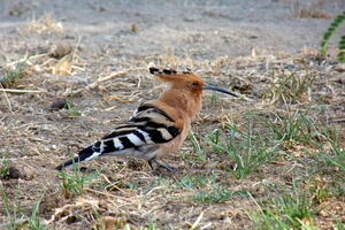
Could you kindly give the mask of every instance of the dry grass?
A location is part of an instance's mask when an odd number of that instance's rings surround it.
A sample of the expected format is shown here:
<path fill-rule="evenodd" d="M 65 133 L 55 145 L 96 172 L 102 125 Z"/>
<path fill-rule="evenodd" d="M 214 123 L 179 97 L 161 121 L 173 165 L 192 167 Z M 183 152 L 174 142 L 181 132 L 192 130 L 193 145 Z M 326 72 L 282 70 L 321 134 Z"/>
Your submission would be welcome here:
<path fill-rule="evenodd" d="M 304 4 L 305 1 L 295 0 L 291 3 L 291 12 L 292 16 L 302 18 L 319 18 L 328 19 L 333 17 L 329 14 L 325 12 L 324 11 L 323 9 L 327 1 L 323 0 L 315 0 L 308 4 Z"/>
<path fill-rule="evenodd" d="M 315 54 L 305 52 L 295 56 L 258 56 L 235 58 L 222 58 L 204 61 L 178 57 L 168 51 L 160 56 L 114 60 L 117 71 L 99 63 L 111 57 L 102 57 L 98 60 L 86 59 L 78 50 L 79 42 L 69 45 L 49 45 L 41 52 L 7 64 L 4 68 L 11 69 L 19 63 L 24 63 L 23 68 L 28 74 L 12 83 L 8 91 L 0 90 L 0 133 L 1 145 L 0 149 L 1 203 L 0 228 L 12 229 L 227 229 L 274 229 L 279 224 L 296 229 L 334 229 L 344 223 L 344 142 L 344 119 L 345 84 L 339 80 L 343 73 L 327 60 L 320 66 Z M 105 158 L 82 164 L 86 169 L 68 169 L 66 175 L 59 174 L 51 169 L 59 162 L 110 131 L 115 122 L 128 117 L 139 102 L 157 97 L 162 87 L 151 78 L 146 69 L 151 62 L 159 66 L 181 69 L 188 67 L 200 74 L 208 80 L 232 89 L 244 95 L 241 99 L 234 100 L 223 95 L 206 94 L 202 113 L 194 124 L 193 134 L 176 155 L 167 157 L 168 161 L 178 166 L 179 170 L 176 174 L 152 173 L 145 162 L 131 159 Z M 34 31 L 58 30 L 55 23 L 45 19 Z M 56 111 L 50 108 L 55 99 L 67 97 L 67 105 Z M 20 94 L 9 90 L 20 89 Z M 29 92 L 34 89 L 45 93 Z M 80 78 L 80 74 L 89 78 Z"/>
<path fill-rule="evenodd" d="M 32 32 L 41 34 L 42 33 L 51 33 L 55 32 L 62 33 L 64 30 L 63 24 L 60 22 L 56 22 L 54 18 L 51 14 L 46 14 L 39 18 L 37 18 L 33 17 L 31 21 L 25 24 L 23 28 L 22 29 L 22 33 L 32 33 Z"/>

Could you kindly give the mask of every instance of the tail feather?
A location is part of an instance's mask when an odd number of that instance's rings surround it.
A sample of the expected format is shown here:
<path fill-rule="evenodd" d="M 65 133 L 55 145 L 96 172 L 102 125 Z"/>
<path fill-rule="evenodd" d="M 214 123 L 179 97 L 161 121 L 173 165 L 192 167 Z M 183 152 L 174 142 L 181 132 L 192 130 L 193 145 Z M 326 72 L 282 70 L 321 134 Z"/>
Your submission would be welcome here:
<path fill-rule="evenodd" d="M 94 158 L 95 157 L 99 156 L 100 154 L 99 152 L 95 152 L 93 147 L 92 145 L 84 149 L 78 153 L 78 156 L 63 163 L 59 165 L 54 169 L 59 171 L 66 167 L 67 167 L 75 163 L 78 163 L 86 160 L 90 160 Z"/>

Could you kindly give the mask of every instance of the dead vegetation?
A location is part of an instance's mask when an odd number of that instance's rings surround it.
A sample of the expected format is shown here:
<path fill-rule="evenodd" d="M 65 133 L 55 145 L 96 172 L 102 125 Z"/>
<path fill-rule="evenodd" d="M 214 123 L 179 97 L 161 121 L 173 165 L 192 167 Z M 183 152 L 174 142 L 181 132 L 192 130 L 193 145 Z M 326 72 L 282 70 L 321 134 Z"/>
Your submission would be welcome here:
<path fill-rule="evenodd" d="M 56 59 L 47 53 L 25 58 L 25 68 L 37 72 L 20 79 L 4 89 L 22 89 L 21 96 L 10 91 L 2 92 L 1 110 L 4 115 L 0 122 L 2 137 L 2 182 L 3 206 L 5 196 L 14 201 L 6 205 L 1 221 L 11 227 L 32 229 L 32 218 L 44 228 L 69 229 L 91 228 L 96 229 L 160 229 L 164 227 L 174 229 L 226 229 L 233 224 L 235 229 L 259 228 L 261 221 L 273 221 L 273 215 L 284 216 L 289 209 L 280 214 L 275 211 L 279 206 L 280 193 L 289 194 L 290 190 L 297 193 L 309 202 L 306 208 L 307 213 L 292 223 L 279 219 L 288 226 L 303 226 L 332 228 L 342 221 L 341 211 L 335 213 L 333 218 L 329 218 L 328 207 L 335 202 L 342 207 L 344 203 L 343 183 L 337 175 L 343 173 L 343 160 L 333 158 L 336 151 L 342 152 L 344 147 L 343 122 L 331 123 L 333 119 L 344 117 L 344 85 L 335 79 L 343 73 L 327 60 L 316 68 L 317 63 L 308 55 L 275 57 L 223 58 L 209 62 L 186 60 L 169 54 L 125 64 L 129 66 L 139 66 L 112 73 L 99 73 L 104 76 L 86 85 L 43 76 L 44 72 L 52 74 L 51 68 L 66 56 Z M 127 115 L 140 97 L 149 97 L 146 90 L 153 87 L 152 80 L 147 78 L 146 67 L 151 61 L 181 68 L 187 63 L 205 77 L 229 86 L 245 95 L 243 99 L 233 100 L 215 95 L 206 95 L 204 109 L 194 127 L 189 143 L 175 156 L 171 156 L 170 160 L 179 166 L 179 173 L 170 175 L 157 175 L 151 172 L 145 163 L 140 161 L 109 158 L 88 163 L 86 172 L 77 168 L 58 174 L 50 169 L 67 154 L 71 154 L 105 133 L 115 116 Z M 67 103 L 74 104 L 56 111 L 48 110 L 54 94 L 62 96 L 75 89 L 79 92 L 79 97 L 70 96 Z M 32 176 L 9 177 L 5 167 L 8 160 L 15 162 L 17 170 L 29 166 L 33 172 L 23 172 Z M 24 91 L 29 88 L 43 89 L 46 93 Z M 95 99 L 92 109 L 82 101 Z M 36 203 L 40 209 L 33 218 L 32 210 Z M 93 119 L 101 111 L 107 115 L 103 118 Z M 30 105 L 33 117 L 24 114 L 29 108 L 25 105 Z M 69 61 L 73 66 L 82 58 L 74 58 Z M 296 200 L 287 198 L 290 205 L 295 205 Z M 132 102 L 114 99 L 126 97 Z M 154 86 L 152 93 L 157 96 L 158 91 Z M 68 76 L 73 77 L 73 72 L 65 71 Z M 271 217 L 261 210 L 269 210 Z M 216 115 L 209 111 L 220 111 Z M 326 162 L 328 156 L 330 167 Z M 331 177 L 327 172 L 333 172 Z"/>
<path fill-rule="evenodd" d="M 60 22 L 56 22 L 52 14 L 46 14 L 39 18 L 37 18 L 33 17 L 31 21 L 27 22 L 23 27 L 21 32 L 24 33 L 39 33 L 37 34 L 46 33 L 53 33 L 57 32 L 62 33 L 64 30 L 63 24 Z"/>
<path fill-rule="evenodd" d="M 113 59 L 111 65 L 103 62 L 112 57 L 105 54 L 96 60 L 85 56 L 81 49 L 81 40 L 70 42 L 59 40 L 41 47 L 35 47 L 21 58 L 2 64 L 0 75 L 0 141 L 0 186 L 1 202 L 0 229 L 140 229 L 144 230 L 165 229 L 231 229 L 265 229 L 343 229 L 345 204 L 345 161 L 344 157 L 345 85 L 343 79 L 344 67 L 335 60 L 320 59 L 316 50 L 306 50 L 297 55 L 259 55 L 254 51 L 250 57 L 229 58 L 224 56 L 214 60 L 204 60 L 178 56 L 170 50 L 161 55 Z M 145 162 L 131 159 L 105 158 L 89 162 L 60 173 L 51 170 L 59 162 L 108 132 L 116 121 L 126 119 L 142 99 L 147 100 L 158 96 L 162 88 L 148 76 L 147 66 L 152 64 L 180 69 L 189 68 L 211 81 L 229 88 L 244 95 L 237 101 L 219 94 L 206 94 L 202 111 L 187 142 L 177 154 L 167 159 L 180 169 L 176 174 L 160 174 L 151 171 Z M 27 26 L 26 33 L 60 33 L 64 28 L 52 19 L 42 18 Z M 132 27 L 133 33 L 139 29 Z"/>
<path fill-rule="evenodd" d="M 326 0 L 317 0 L 310 2 L 304 3 L 307 1 L 295 0 L 291 2 L 291 12 L 292 16 L 302 18 L 319 18 L 328 19 L 332 17 L 330 14 L 326 13 L 323 9 L 327 2 Z"/>

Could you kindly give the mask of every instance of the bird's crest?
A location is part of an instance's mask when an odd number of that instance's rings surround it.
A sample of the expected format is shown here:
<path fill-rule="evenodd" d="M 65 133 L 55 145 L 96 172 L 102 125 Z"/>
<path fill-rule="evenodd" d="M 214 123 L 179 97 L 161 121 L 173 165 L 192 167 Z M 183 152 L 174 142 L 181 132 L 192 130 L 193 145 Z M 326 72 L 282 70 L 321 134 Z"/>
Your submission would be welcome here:
<path fill-rule="evenodd" d="M 174 88 L 183 89 L 187 89 L 192 92 L 197 93 L 195 94 L 200 95 L 201 91 L 204 90 L 211 90 L 220 92 L 225 93 L 231 95 L 235 97 L 238 97 L 238 95 L 226 89 L 210 83 L 206 83 L 202 78 L 195 74 L 190 71 L 185 71 L 179 72 L 173 69 L 162 69 L 162 70 L 154 67 L 150 67 L 149 69 L 150 73 L 157 77 L 160 80 L 171 83 L 173 87 Z"/>
<path fill-rule="evenodd" d="M 151 74 L 152 74 L 161 80 L 166 81 L 172 82 L 177 81 L 201 81 L 203 82 L 202 78 L 194 74 L 190 71 L 183 71 L 179 72 L 173 69 L 159 69 L 154 67 L 150 67 L 149 70 Z"/>
<path fill-rule="evenodd" d="M 149 70 L 151 74 L 156 75 L 169 75 L 186 74 L 191 74 L 193 73 L 189 70 L 185 71 L 183 71 L 180 73 L 179 74 L 176 70 L 172 69 L 161 69 L 163 70 L 154 67 L 150 67 Z"/>
<path fill-rule="evenodd" d="M 204 84 L 204 80 L 202 78 L 195 74 L 190 71 L 185 71 L 179 72 L 173 69 L 159 69 L 154 67 L 150 67 L 149 69 L 150 73 L 160 80 L 167 82 L 171 84 L 176 88 L 186 88 L 193 91 L 202 91 L 202 88 Z"/>

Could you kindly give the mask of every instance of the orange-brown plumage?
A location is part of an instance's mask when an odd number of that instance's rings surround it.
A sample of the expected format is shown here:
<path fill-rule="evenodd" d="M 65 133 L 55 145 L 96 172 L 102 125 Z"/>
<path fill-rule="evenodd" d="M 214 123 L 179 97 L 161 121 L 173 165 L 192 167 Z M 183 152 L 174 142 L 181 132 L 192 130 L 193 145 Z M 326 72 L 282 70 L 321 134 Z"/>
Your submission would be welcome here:
<path fill-rule="evenodd" d="M 112 133 L 102 138 L 101 140 L 79 152 L 77 157 L 62 164 L 57 167 L 58 170 L 74 163 L 86 160 L 90 160 L 98 156 L 107 154 L 132 156 L 147 160 L 152 168 L 163 167 L 169 170 L 174 170 L 174 167 L 166 163 L 158 161 L 157 158 L 177 151 L 183 143 L 187 136 L 191 127 L 192 122 L 201 109 L 202 99 L 202 94 L 205 89 L 213 90 L 229 94 L 233 96 L 238 96 L 227 90 L 211 84 L 206 84 L 202 78 L 190 72 L 180 72 L 170 69 L 164 69 L 162 70 L 152 67 L 149 72 L 160 80 L 170 84 L 170 87 L 160 95 L 158 99 L 142 103 L 134 114 L 127 122 L 123 122 L 118 125 Z"/>

